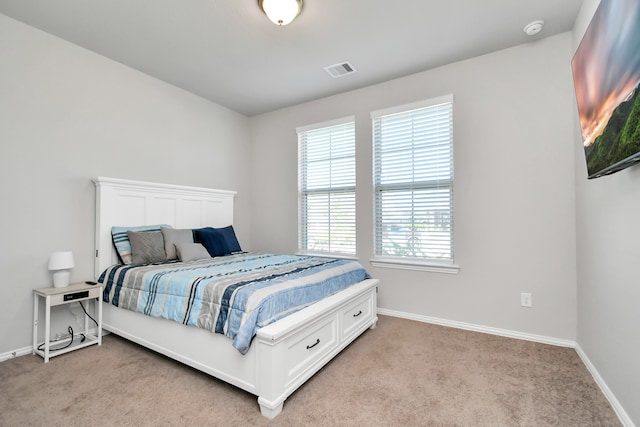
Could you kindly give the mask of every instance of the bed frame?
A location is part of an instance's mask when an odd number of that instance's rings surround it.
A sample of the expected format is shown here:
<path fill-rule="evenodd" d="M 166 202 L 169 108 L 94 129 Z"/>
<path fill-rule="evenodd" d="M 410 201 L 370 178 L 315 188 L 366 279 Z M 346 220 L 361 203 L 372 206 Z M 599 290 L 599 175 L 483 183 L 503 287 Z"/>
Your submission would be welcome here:
<path fill-rule="evenodd" d="M 374 328 L 378 320 L 376 296 L 378 280 L 370 279 L 361 282 L 259 330 L 248 353 L 244 356 L 232 347 L 232 339 L 198 328 L 185 326 L 179 323 L 117 308 L 106 302 L 103 307 L 103 328 L 107 330 L 197 369 L 258 396 L 258 401 L 262 415 L 271 419 L 280 413 L 286 398 L 290 395 L 350 343 L 369 328 Z M 109 266 L 118 262 L 111 238 L 111 227 L 115 225 L 128 226 L 155 224 L 169 224 L 177 228 L 221 227 L 233 224 L 233 200 L 236 192 L 99 177 L 94 181 L 96 188 L 96 235 L 95 272 L 96 278 Z"/>

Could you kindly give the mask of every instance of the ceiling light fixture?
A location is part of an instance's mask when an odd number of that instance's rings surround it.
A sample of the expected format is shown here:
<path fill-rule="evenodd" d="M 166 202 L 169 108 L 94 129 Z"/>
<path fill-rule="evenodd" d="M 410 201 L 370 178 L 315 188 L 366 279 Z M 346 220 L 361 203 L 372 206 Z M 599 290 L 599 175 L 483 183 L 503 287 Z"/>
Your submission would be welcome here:
<path fill-rule="evenodd" d="M 286 25 L 293 21 L 301 12 L 303 5 L 303 0 L 258 0 L 260 7 L 270 20 L 277 25 L 281 26 Z"/>

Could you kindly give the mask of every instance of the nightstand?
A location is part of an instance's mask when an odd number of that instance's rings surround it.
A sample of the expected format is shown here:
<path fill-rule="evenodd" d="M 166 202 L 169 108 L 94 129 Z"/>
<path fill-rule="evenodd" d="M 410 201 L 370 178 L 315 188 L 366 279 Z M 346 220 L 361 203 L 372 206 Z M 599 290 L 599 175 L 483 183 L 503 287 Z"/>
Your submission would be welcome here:
<path fill-rule="evenodd" d="M 33 354 L 37 354 L 43 357 L 46 364 L 52 357 L 92 345 L 101 345 L 102 337 L 102 288 L 101 284 L 89 285 L 85 283 L 76 283 L 66 287 L 58 288 L 53 287 L 34 289 L 33 348 Z M 74 333 L 73 342 L 70 346 L 59 350 L 51 350 L 50 331 L 51 308 L 53 307 L 88 300 L 93 300 L 95 316 L 97 311 L 97 327 L 94 334 L 89 332 L 89 318 L 85 314 L 83 334 L 85 338 L 82 340 L 80 333 Z M 44 342 L 39 343 L 38 336 L 39 312 L 39 301 L 42 297 L 45 302 L 45 333 Z M 54 343 L 59 346 L 68 344 L 71 338 L 67 338 Z"/>

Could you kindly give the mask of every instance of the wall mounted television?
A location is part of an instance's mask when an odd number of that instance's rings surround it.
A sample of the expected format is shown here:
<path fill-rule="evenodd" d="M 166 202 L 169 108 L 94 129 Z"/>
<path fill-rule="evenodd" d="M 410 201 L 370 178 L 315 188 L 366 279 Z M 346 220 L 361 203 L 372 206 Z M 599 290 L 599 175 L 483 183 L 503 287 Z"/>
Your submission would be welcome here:
<path fill-rule="evenodd" d="M 596 178 L 620 171 L 640 161 L 640 0 L 602 0 L 599 5 L 572 60 L 572 67 L 574 83 L 588 173 L 588 178 Z"/>

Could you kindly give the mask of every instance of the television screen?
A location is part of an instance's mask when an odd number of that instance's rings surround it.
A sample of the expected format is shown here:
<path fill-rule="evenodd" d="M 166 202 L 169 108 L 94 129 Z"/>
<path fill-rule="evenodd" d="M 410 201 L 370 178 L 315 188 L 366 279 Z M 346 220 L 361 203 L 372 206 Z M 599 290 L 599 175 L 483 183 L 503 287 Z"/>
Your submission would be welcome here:
<path fill-rule="evenodd" d="M 583 142 L 589 178 L 595 178 L 619 171 L 640 161 L 640 92 L 640 0 L 602 0 L 572 60 L 572 68 Z"/>

